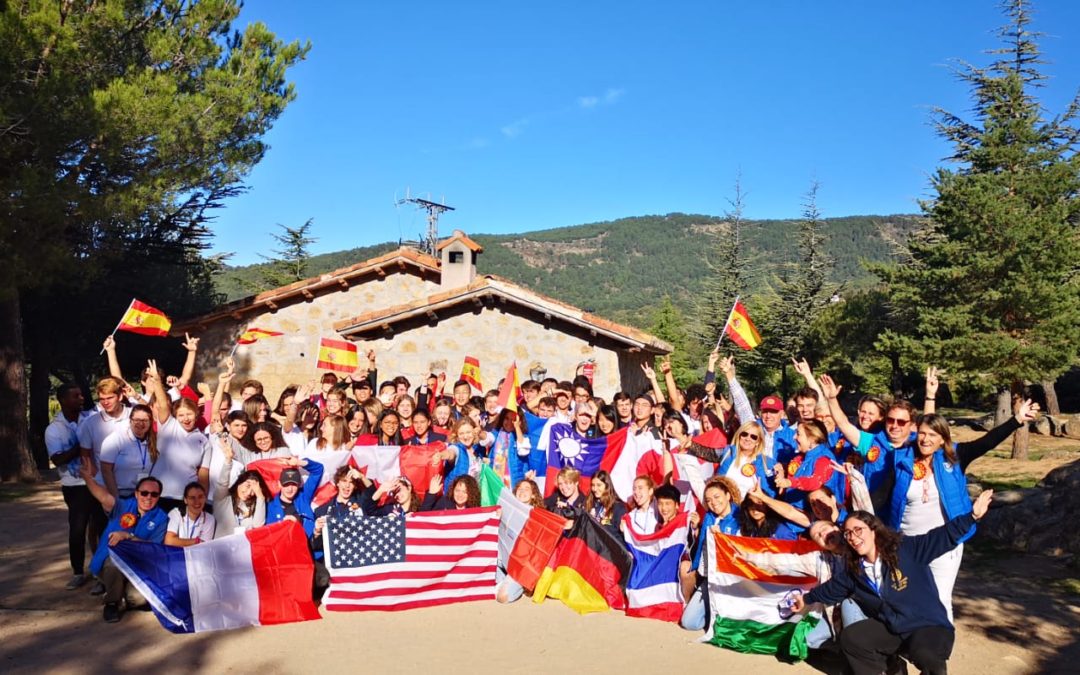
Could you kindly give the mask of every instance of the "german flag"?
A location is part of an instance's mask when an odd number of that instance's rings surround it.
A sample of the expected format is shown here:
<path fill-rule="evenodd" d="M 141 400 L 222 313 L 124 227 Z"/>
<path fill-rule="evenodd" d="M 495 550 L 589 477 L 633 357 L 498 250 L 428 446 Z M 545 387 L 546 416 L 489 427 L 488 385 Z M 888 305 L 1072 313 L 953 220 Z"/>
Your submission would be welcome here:
<path fill-rule="evenodd" d="M 244 331 L 238 338 L 237 343 L 242 345 L 253 344 L 262 338 L 280 336 L 284 333 L 252 327 Z"/>
<path fill-rule="evenodd" d="M 317 364 L 318 369 L 350 373 L 354 372 L 358 366 L 358 359 L 357 346 L 353 343 L 346 341 L 321 338 Z"/>
<path fill-rule="evenodd" d="M 118 324 L 117 329 L 144 335 L 162 337 L 167 336 L 171 327 L 171 320 L 160 310 L 134 299 Z"/>
<path fill-rule="evenodd" d="M 584 512 L 578 511 L 572 527 L 561 540 L 536 584 L 532 600 L 538 604 L 548 597 L 560 600 L 577 613 L 603 612 L 612 609 L 622 610 L 626 608 L 625 588 L 632 564 L 632 558 L 623 545 Z"/>
<path fill-rule="evenodd" d="M 469 383 L 474 389 L 480 392 L 484 392 L 481 380 L 480 363 L 478 358 L 471 356 L 465 356 L 462 371 L 459 379 Z"/>
<path fill-rule="evenodd" d="M 728 318 L 725 330 L 730 339 L 744 350 L 752 350 L 761 344 L 761 337 L 748 315 L 747 308 L 737 299 Z"/>

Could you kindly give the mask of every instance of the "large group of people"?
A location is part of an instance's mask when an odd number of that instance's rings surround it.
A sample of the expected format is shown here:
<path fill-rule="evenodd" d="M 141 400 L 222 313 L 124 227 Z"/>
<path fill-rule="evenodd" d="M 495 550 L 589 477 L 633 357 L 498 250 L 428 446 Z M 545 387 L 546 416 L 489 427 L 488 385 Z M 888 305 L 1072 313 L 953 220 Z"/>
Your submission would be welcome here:
<path fill-rule="evenodd" d="M 779 539 L 807 538 L 821 547 L 809 560 L 759 560 L 761 565 L 810 570 L 822 584 L 792 606 L 824 617 L 808 637 L 809 646 L 842 654 L 854 673 L 886 672 L 902 655 L 926 673 L 944 672 L 954 639 L 952 593 L 966 541 L 991 500 L 988 492 L 971 502 L 964 473 L 969 464 L 1037 415 L 1038 405 L 1019 401 L 1014 417 L 973 442 L 953 443 L 949 423 L 935 411 L 938 371 L 929 368 L 922 413 L 906 401 L 864 395 L 850 421 L 839 403 L 840 388 L 827 374 L 817 378 L 804 360 L 794 364 L 805 383 L 789 401 L 770 393 L 754 408 L 737 377 L 734 358 L 711 353 L 703 382 L 679 389 L 666 361 L 656 370 L 642 366 L 648 389 L 599 397 L 580 368 L 571 380 L 522 381 L 517 412 L 501 405 L 498 389 L 477 394 L 464 379 L 448 385 L 445 373 L 425 375 L 418 384 L 401 375 L 380 381 L 374 352 L 367 353 L 368 368 L 343 376 L 327 372 L 316 381 L 284 387 L 273 405 L 259 380 L 249 377 L 238 384 L 233 361 L 225 361 L 215 387 L 192 383 L 199 338 L 186 337 L 187 359 L 179 376 L 165 376 L 151 359 L 134 386 L 123 377 L 112 337 L 104 342 L 111 374 L 98 380 L 92 405 L 76 385 L 63 383 L 55 392 L 61 410 L 46 431 L 46 445 L 58 472 L 69 517 L 70 590 L 92 581 L 91 593 L 103 596 L 105 621 L 119 622 L 123 610 L 147 606 L 108 557 L 109 548 L 128 538 L 185 547 L 287 519 L 301 523 L 309 537 L 315 568 L 313 591 L 317 599 L 330 578 L 321 561 L 327 518 L 349 513 L 368 517 L 480 506 L 480 469 L 491 466 L 522 503 L 596 521 L 616 540 L 657 531 L 686 509 L 691 531 L 678 577 L 685 605 L 681 624 L 690 631 L 706 629 L 709 601 L 702 553 L 707 532 Z M 337 492 L 327 503 L 314 504 L 324 469 L 313 453 L 351 450 L 357 445 L 398 446 L 436 444 L 434 478 L 419 490 L 404 476 L 379 483 L 348 462 L 327 479 Z M 564 466 L 551 486 L 544 485 L 549 453 L 558 451 L 550 429 L 560 423 L 585 440 L 626 430 L 625 445 L 642 458 L 632 485 L 621 486 L 604 470 L 584 482 L 576 468 Z M 680 453 L 694 458 L 705 483 L 695 501 L 675 475 Z M 283 466 L 276 495 L 252 462 L 277 458 Z M 499 588 L 498 600 L 511 602 L 525 592 L 514 584 Z"/>

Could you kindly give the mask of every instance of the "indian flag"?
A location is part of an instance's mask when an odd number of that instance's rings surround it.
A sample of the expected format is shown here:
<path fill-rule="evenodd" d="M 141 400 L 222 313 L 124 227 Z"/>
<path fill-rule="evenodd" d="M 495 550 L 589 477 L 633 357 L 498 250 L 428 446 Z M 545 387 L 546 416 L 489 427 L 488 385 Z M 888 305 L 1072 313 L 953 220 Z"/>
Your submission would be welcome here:
<path fill-rule="evenodd" d="M 812 542 L 729 536 L 713 532 L 710 538 L 707 564 L 710 605 L 713 614 L 711 630 L 701 641 L 741 652 L 776 655 L 788 659 L 801 660 L 807 657 L 806 633 L 819 621 L 815 617 L 796 614 L 783 619 L 778 606 L 787 594 L 795 588 L 805 593 L 818 584 L 815 576 L 790 576 L 771 573 L 746 559 L 762 553 L 799 555 L 821 550 Z"/>

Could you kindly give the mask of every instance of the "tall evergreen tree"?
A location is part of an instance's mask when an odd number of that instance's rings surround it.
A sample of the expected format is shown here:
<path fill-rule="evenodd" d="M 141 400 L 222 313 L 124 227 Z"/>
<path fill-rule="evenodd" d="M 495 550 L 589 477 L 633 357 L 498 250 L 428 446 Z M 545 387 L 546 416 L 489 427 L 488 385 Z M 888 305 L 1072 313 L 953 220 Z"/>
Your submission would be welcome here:
<path fill-rule="evenodd" d="M 724 328 L 727 318 L 735 299 L 746 292 L 746 271 L 749 265 L 748 242 L 745 229 L 748 225 L 743 216 L 745 194 L 742 187 L 741 176 L 737 176 L 734 187 L 734 196 L 729 202 L 731 209 L 723 216 L 728 231 L 713 235 L 713 244 L 705 260 L 708 272 L 694 306 L 696 317 L 693 327 L 693 335 L 702 351 L 707 352 L 714 347 Z"/>
<path fill-rule="evenodd" d="M 1080 210 L 1080 160 L 1076 152 L 1080 95 L 1058 116 L 1048 116 L 1034 95 L 1045 77 L 1027 0 L 1010 0 L 1002 5 L 1010 21 L 998 33 L 1005 42 L 988 68 L 963 63 L 959 78 L 971 87 L 974 114 L 969 121 L 941 109 L 935 113 L 937 132 L 952 144 L 954 168 L 939 168 L 931 180 L 937 197 L 923 204 L 929 225 L 909 242 L 910 258 L 900 264 L 878 268 L 894 304 L 916 308 L 912 322 L 893 329 L 927 360 L 943 365 L 954 374 L 989 383 L 999 391 L 999 417 L 1010 415 L 1009 394 L 1020 395 L 1025 382 L 1054 379 L 1077 360 L 1080 330 L 1080 238 L 1077 227 Z M 1026 432 L 1014 437 L 1013 458 L 1027 457 Z"/>
<path fill-rule="evenodd" d="M 701 374 L 695 365 L 692 356 L 693 340 L 682 312 L 672 301 L 670 297 L 665 296 L 654 312 L 649 330 L 654 335 L 672 345 L 674 349 L 671 356 L 672 374 L 680 387 L 685 387 L 696 381 L 700 381 Z"/>
<path fill-rule="evenodd" d="M 49 374 L 57 369 L 85 377 L 102 338 L 134 295 L 178 315 L 212 299 L 210 272 L 198 252 L 207 245 L 209 213 L 241 189 L 241 181 L 266 152 L 262 137 L 296 94 L 285 73 L 306 54 L 307 46 L 282 43 L 260 22 L 234 32 L 230 26 L 240 13 L 239 0 L 99 0 L 90 3 L 25 0 L 0 5 L 0 249 L 0 476 L 32 479 L 37 475 L 27 450 L 25 361 L 30 356 L 34 392 L 31 420 L 42 420 L 47 409 Z"/>
<path fill-rule="evenodd" d="M 281 224 L 276 225 L 283 231 L 271 235 L 279 247 L 272 251 L 276 256 L 267 258 L 270 263 L 263 271 L 263 283 L 270 288 L 286 285 L 307 278 L 310 257 L 309 246 L 318 240 L 310 236 L 313 219 L 309 218 L 304 224 L 297 228 L 291 228 Z"/>

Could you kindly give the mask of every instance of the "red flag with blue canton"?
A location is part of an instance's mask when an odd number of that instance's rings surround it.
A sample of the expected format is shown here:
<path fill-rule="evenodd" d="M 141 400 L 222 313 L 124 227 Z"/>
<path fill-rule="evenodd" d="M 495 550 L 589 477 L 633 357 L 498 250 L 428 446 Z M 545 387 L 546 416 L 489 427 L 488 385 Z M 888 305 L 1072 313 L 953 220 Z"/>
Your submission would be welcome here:
<path fill-rule="evenodd" d="M 590 438 L 578 432 L 569 424 L 560 423 L 551 425 L 545 488 L 545 496 L 552 494 L 556 487 L 556 476 L 563 467 L 569 466 L 581 472 L 581 492 L 587 494 L 590 489 L 591 478 L 599 469 L 605 454 L 620 451 L 626 440 L 627 427 L 606 436 Z"/>

